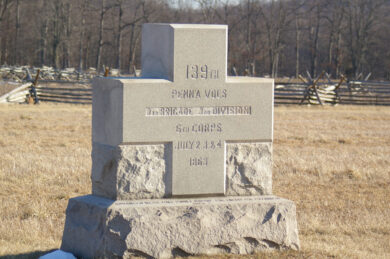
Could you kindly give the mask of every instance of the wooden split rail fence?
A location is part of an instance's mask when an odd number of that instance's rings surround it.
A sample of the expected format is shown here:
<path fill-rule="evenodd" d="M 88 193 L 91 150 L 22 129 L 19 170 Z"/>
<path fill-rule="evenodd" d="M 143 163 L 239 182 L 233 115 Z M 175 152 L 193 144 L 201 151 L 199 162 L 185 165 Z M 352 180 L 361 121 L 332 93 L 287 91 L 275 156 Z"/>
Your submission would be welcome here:
<path fill-rule="evenodd" d="M 84 84 L 86 85 L 80 84 L 65 84 L 58 87 L 54 87 L 49 85 L 47 86 L 37 86 L 37 94 L 40 101 L 45 102 L 70 103 L 81 104 L 92 104 L 92 90 L 89 84 Z"/>
<path fill-rule="evenodd" d="M 40 79 L 45 80 L 53 80 L 69 81 L 86 82 L 99 75 L 95 68 L 90 68 L 84 71 L 79 71 L 75 68 L 57 69 L 50 67 L 44 66 L 40 68 L 24 66 L 0 66 L 0 79 L 13 81 L 16 82 L 20 82 L 27 81 L 32 79 L 32 74 L 36 74 L 39 69 L 40 71 Z M 112 75 L 115 76 L 115 74 Z"/>
<path fill-rule="evenodd" d="M 390 105 L 390 82 L 358 81 L 342 82 L 338 81 L 324 82 L 318 82 L 315 87 L 311 86 L 314 81 L 306 83 L 295 80 L 295 82 L 289 82 L 275 81 L 274 99 L 275 105 L 320 104 L 325 104 L 372 105 Z M 90 83 L 81 83 L 57 82 L 55 83 L 41 82 L 35 88 L 38 100 L 42 102 L 72 103 L 77 104 L 92 104 L 92 89 Z M 19 103 L 26 102 L 31 98 L 31 89 L 32 83 L 27 83 L 0 97 L 0 102 L 15 102 Z"/>
<path fill-rule="evenodd" d="M 312 89 L 307 89 L 307 85 L 303 83 L 275 83 L 274 98 L 275 105 L 306 104 L 320 104 L 319 99 L 324 104 L 329 104 L 333 105 L 338 104 L 361 105 L 390 105 L 390 83 L 374 82 L 350 82 L 341 84 L 339 88 L 335 89 L 337 85 L 337 81 L 332 85 L 323 85 L 317 88 L 318 98 Z M 309 92 L 307 99 L 304 98 L 307 91 Z"/>
<path fill-rule="evenodd" d="M 350 82 L 339 89 L 339 93 L 340 99 L 340 103 L 344 104 L 363 105 L 390 105 L 390 83 L 366 81 L 357 81 L 353 82 Z"/>
<path fill-rule="evenodd" d="M 277 105 L 302 104 L 329 104 L 333 105 L 338 104 L 361 105 L 390 105 L 390 82 L 368 81 L 353 81 L 345 82 L 345 78 L 343 77 L 339 80 L 331 80 L 328 74 L 323 72 L 317 79 L 313 80 L 308 72 L 308 78 L 300 77 L 300 81 L 275 81 L 274 97 L 275 103 Z M 321 80 L 324 75 L 326 78 Z"/>
<path fill-rule="evenodd" d="M 62 83 L 43 83 L 34 87 L 35 89 L 37 97 L 40 102 L 70 103 L 77 104 L 92 104 L 92 89 L 90 85 L 91 84 L 73 83 L 66 82 Z M 0 103 L 9 102 L 19 103 L 28 102 L 31 95 L 32 84 L 28 83 L 21 86 L 15 89 L 9 93 L 1 97 L 0 98 Z"/>

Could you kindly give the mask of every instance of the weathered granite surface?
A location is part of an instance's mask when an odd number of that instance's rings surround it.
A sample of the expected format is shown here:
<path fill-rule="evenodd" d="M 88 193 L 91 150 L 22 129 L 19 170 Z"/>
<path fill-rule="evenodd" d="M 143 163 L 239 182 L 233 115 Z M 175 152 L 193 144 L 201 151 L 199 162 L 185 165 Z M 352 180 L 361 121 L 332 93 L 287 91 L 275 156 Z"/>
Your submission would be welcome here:
<path fill-rule="evenodd" d="M 116 200 L 121 200 L 144 199 L 169 197 L 172 192 L 171 150 L 171 144 L 143 145 L 121 145 L 114 147 L 94 143 L 92 153 L 92 194 Z M 267 195 L 272 193 L 272 143 L 230 143 L 225 145 L 227 150 L 226 163 L 226 195 L 230 196 L 255 195 Z"/>
<path fill-rule="evenodd" d="M 168 258 L 177 255 L 215 254 L 222 253 L 248 254 L 265 249 L 282 249 L 286 248 L 299 249 L 299 243 L 296 219 L 296 209 L 294 203 L 288 200 L 272 196 L 228 197 L 188 199 L 163 199 L 128 201 L 114 201 L 91 195 L 70 199 L 66 213 L 66 220 L 61 249 L 83 258 L 106 258 L 127 257 L 134 255 L 150 258 Z"/>
<path fill-rule="evenodd" d="M 272 194 L 272 143 L 227 143 L 226 180 L 226 195 L 230 196 L 241 195 L 268 195 Z"/>
<path fill-rule="evenodd" d="M 92 194 L 116 200 L 124 200 L 148 198 L 160 198 L 169 196 L 171 192 L 171 171 L 168 167 L 171 160 L 169 150 L 172 146 L 167 144 L 151 145 L 121 145 L 114 147 L 94 143 L 92 150 Z"/>

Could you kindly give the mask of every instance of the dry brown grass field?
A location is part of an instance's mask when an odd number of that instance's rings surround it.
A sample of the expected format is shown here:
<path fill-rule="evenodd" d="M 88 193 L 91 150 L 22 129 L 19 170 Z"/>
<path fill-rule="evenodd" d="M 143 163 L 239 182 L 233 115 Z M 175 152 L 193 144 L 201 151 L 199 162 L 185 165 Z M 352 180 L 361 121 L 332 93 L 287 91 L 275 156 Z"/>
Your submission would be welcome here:
<path fill-rule="evenodd" d="M 1 96 L 11 91 L 21 85 L 22 84 L 13 84 L 0 80 L 0 96 Z"/>
<path fill-rule="evenodd" d="M 351 106 L 321 107 L 275 107 L 273 188 L 274 194 L 296 201 L 301 245 L 301 251 L 271 252 L 245 256 L 222 256 L 204 258 L 390 258 L 390 107 L 355 107 Z M 91 143 L 91 106 L 41 104 L 37 106 L 27 105 L 0 105 L 0 258 L 34 258 L 53 249 L 59 249 L 64 223 L 67 200 L 72 197 L 90 193 Z"/>

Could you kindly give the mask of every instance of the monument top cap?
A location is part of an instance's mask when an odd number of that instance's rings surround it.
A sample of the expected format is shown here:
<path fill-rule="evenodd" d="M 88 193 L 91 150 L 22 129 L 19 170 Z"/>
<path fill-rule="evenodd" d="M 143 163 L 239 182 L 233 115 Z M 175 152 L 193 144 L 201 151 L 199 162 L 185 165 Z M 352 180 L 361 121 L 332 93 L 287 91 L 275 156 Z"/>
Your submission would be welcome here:
<path fill-rule="evenodd" d="M 166 79 L 177 82 L 182 82 L 188 80 L 188 73 L 194 72 L 195 73 L 203 72 L 208 74 L 204 76 L 213 77 L 218 80 L 225 81 L 227 72 L 227 25 L 185 24 L 151 23 L 143 25 L 142 36 L 142 77 L 147 78 L 153 78 Z M 191 71 L 198 68 L 206 71 Z"/>

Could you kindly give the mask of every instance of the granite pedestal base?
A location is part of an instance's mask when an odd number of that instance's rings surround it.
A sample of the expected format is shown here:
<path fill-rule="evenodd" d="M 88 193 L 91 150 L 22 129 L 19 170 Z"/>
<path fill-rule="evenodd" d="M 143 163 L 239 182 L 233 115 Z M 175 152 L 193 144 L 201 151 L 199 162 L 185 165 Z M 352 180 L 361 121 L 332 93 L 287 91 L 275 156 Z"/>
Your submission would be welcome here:
<path fill-rule="evenodd" d="M 129 257 L 133 255 L 149 258 L 168 258 L 176 256 L 182 256 L 202 254 L 216 254 L 223 253 L 248 254 L 267 249 L 299 249 L 299 243 L 296 216 L 296 208 L 292 201 L 272 196 L 222 197 L 187 199 L 165 199 L 121 201 L 115 201 L 90 195 L 70 199 L 66 213 L 66 220 L 61 249 L 83 258 L 102 258 Z"/>

